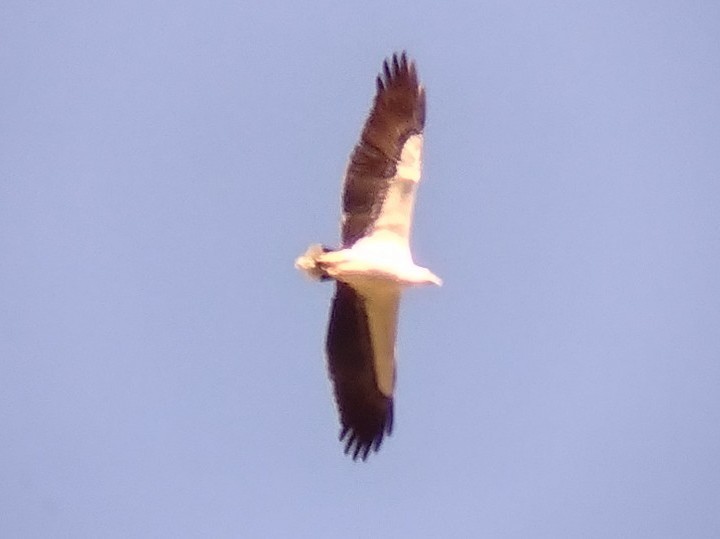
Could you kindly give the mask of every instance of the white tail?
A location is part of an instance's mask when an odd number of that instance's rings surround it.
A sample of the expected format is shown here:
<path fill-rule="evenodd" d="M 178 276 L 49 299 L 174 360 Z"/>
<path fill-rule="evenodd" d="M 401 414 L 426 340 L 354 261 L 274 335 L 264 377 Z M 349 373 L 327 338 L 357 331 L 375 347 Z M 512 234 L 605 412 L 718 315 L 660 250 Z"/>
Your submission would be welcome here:
<path fill-rule="evenodd" d="M 324 278 L 328 278 L 325 272 L 318 264 L 318 258 L 325 253 L 325 249 L 319 244 L 313 244 L 308 248 L 304 254 L 295 260 L 295 268 L 305 273 L 311 279 L 320 281 Z"/>

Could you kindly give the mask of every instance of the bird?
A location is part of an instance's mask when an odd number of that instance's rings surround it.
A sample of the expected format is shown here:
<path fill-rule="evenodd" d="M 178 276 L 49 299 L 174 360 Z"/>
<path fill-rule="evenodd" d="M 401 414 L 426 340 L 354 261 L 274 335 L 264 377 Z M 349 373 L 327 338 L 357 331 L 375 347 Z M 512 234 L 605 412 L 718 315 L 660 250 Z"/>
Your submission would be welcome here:
<path fill-rule="evenodd" d="M 421 177 L 423 140 L 426 114 L 426 94 L 419 82 L 416 67 L 404 51 L 384 60 L 381 73 L 376 77 L 376 91 L 371 109 L 347 164 L 342 193 L 341 246 L 336 249 L 314 243 L 295 262 L 295 267 L 315 281 L 335 280 L 335 293 L 331 304 L 325 348 L 328 368 L 341 425 L 339 440 L 344 443 L 344 452 L 356 460 L 366 461 L 371 451 L 378 452 L 385 436 L 392 434 L 394 417 L 394 393 L 396 377 L 395 350 L 400 299 L 404 288 L 419 285 L 442 285 L 442 280 L 428 269 L 415 264 L 409 244 L 416 191 Z"/>

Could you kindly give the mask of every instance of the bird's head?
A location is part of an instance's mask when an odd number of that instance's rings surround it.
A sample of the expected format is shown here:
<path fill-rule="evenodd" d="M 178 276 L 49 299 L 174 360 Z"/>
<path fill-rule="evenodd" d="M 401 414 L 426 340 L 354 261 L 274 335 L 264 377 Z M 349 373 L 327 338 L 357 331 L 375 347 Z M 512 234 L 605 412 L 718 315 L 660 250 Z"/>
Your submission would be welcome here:
<path fill-rule="evenodd" d="M 443 282 L 442 279 L 437 276 L 428 269 L 429 268 L 419 267 L 418 270 L 417 280 L 418 284 L 432 284 L 438 286 L 442 286 Z"/>

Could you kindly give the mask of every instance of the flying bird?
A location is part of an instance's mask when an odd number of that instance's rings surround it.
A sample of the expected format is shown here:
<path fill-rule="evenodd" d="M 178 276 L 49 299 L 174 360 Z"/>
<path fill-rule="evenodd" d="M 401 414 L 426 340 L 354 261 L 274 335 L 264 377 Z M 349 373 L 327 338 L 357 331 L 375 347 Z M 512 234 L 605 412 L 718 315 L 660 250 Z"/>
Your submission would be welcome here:
<path fill-rule="evenodd" d="M 305 254 L 296 259 L 295 266 L 314 280 L 336 280 L 336 289 L 331 308 L 326 343 L 328 367 L 341 422 L 340 440 L 345 442 L 345 454 L 366 460 L 371 450 L 378 451 L 385 435 L 391 434 L 393 426 L 393 396 L 396 375 L 395 356 L 398 311 L 401 293 L 408 286 L 429 284 L 442 285 L 441 280 L 429 270 L 414 263 L 409 244 L 415 195 L 421 175 L 421 163 L 426 105 L 424 88 L 419 84 L 416 68 L 404 52 L 384 61 L 382 73 L 377 77 L 375 98 L 358 143 L 351 154 L 345 175 L 342 198 L 341 248 L 333 249 L 317 244 L 310 246 Z"/>

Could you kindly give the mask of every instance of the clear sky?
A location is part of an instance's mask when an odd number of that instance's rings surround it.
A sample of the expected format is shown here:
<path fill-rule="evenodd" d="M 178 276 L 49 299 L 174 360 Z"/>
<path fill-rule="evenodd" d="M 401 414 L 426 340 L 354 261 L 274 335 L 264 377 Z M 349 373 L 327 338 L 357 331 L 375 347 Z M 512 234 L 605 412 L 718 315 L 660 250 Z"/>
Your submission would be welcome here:
<path fill-rule="evenodd" d="M 719 2 L 396 2 L 369 0 L 361 2 L 32 2 L 6 0 L 0 11 L 0 537 L 273 537 L 712 538 L 720 536 L 720 6 Z M 428 94 L 425 171 L 419 194 L 413 240 L 416 260 L 444 278 L 444 287 L 409 291 L 401 311 L 395 433 L 365 464 L 343 456 L 323 355 L 323 343 L 332 285 L 306 282 L 292 262 L 311 242 L 337 242 L 341 176 L 373 96 L 376 75 L 385 56 L 405 48 L 415 60 Z"/>

